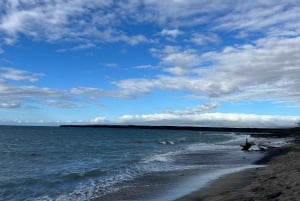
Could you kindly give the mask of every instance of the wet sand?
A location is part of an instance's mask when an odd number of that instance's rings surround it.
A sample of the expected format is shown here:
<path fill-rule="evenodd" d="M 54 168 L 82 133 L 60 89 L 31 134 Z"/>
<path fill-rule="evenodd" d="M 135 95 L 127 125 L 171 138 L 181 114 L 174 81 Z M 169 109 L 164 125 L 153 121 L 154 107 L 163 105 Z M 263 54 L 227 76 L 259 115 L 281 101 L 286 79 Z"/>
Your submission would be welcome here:
<path fill-rule="evenodd" d="M 206 187 L 177 200 L 180 201 L 265 201 L 270 200 L 285 201 L 296 201 L 300 199 L 300 149 L 299 142 L 290 146 L 272 150 L 270 150 L 270 154 L 266 157 L 258 162 L 260 164 L 266 163 L 267 167 L 251 169 L 236 173 L 224 176 Z"/>

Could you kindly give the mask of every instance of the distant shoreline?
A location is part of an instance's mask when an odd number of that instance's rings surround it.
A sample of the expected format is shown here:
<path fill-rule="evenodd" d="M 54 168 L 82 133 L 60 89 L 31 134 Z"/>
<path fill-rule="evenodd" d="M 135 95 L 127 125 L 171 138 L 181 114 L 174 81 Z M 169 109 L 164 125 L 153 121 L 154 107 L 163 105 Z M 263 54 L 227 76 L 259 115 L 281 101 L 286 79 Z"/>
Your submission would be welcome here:
<path fill-rule="evenodd" d="M 138 129 L 153 129 L 158 130 L 156 129 L 165 130 L 181 130 L 202 131 L 208 131 L 229 132 L 245 132 L 253 134 L 253 135 L 258 134 L 261 136 L 263 134 L 267 134 L 268 136 L 273 135 L 278 137 L 283 136 L 288 136 L 293 135 L 296 133 L 300 133 L 300 127 L 284 128 L 245 128 L 223 127 L 208 127 L 186 126 L 161 126 L 141 125 L 60 125 L 60 127 L 75 127 L 82 128 L 117 128 Z"/>

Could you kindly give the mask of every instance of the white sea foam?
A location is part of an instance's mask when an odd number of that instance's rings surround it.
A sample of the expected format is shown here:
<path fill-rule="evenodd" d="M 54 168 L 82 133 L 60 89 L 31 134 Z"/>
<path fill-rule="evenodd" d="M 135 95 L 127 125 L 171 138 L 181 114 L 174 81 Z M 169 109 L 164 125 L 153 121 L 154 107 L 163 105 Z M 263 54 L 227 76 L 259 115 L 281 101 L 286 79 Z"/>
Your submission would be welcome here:
<path fill-rule="evenodd" d="M 108 194 L 113 193 L 119 190 L 118 184 L 122 182 L 130 181 L 147 173 L 162 172 L 172 171 L 179 170 L 195 168 L 194 166 L 185 166 L 175 165 L 155 163 L 144 163 L 137 164 L 129 168 L 124 169 L 118 173 L 107 177 L 102 177 L 99 179 L 94 179 L 87 182 L 81 183 L 74 191 L 57 196 L 59 197 L 44 196 L 34 199 L 34 201 L 82 201 L 91 200 L 95 198 L 100 198 Z M 172 155 L 172 153 L 167 153 L 164 155 Z"/>
<path fill-rule="evenodd" d="M 199 143 L 195 144 L 193 144 L 188 146 L 186 149 L 187 152 L 191 152 L 206 151 L 222 150 L 229 149 L 236 147 L 231 145 L 215 144 Z"/>
<path fill-rule="evenodd" d="M 44 196 L 34 199 L 36 201 L 53 201 L 54 199 L 48 196 Z"/>
<path fill-rule="evenodd" d="M 165 153 L 154 154 L 147 157 L 141 160 L 141 163 L 153 163 L 157 162 L 164 163 L 170 163 L 174 161 L 177 155 L 186 154 L 202 151 L 209 151 L 235 149 L 239 149 L 239 146 L 233 145 L 233 142 L 240 142 L 244 141 L 247 137 L 250 138 L 250 136 L 246 135 L 237 135 L 233 133 L 231 134 L 223 134 L 226 135 L 232 135 L 233 139 L 223 142 L 214 144 L 208 143 L 198 143 L 181 146 L 178 150 Z M 160 143 L 164 145 L 169 145 L 167 144 L 174 145 L 174 141 L 161 141 Z"/>
<path fill-rule="evenodd" d="M 46 196 L 40 197 L 35 199 L 35 201 L 82 201 L 91 200 L 105 195 L 109 193 L 112 193 L 118 190 L 118 188 L 113 186 L 119 183 L 125 181 L 131 180 L 137 176 L 139 174 L 136 172 L 127 170 L 119 174 L 118 174 L 97 180 L 92 180 L 88 182 L 82 183 L 72 192 L 63 194 L 55 198 L 50 198 L 52 197 Z"/>
<path fill-rule="evenodd" d="M 148 156 L 140 161 L 142 162 L 140 163 L 145 163 L 162 162 L 170 162 L 174 161 L 173 158 L 175 156 L 182 153 L 183 152 L 179 150 L 177 151 L 172 151 L 165 153 L 161 153 Z"/>
<path fill-rule="evenodd" d="M 159 144 L 166 145 L 174 145 L 175 143 L 175 142 L 170 140 L 168 141 L 160 141 Z"/>

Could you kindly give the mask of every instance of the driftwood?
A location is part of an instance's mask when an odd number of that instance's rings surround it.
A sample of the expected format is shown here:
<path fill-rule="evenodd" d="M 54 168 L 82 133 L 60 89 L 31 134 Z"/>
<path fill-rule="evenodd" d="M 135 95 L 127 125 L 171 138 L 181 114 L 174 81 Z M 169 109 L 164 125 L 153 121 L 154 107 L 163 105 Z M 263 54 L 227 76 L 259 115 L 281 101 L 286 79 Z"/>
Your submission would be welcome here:
<path fill-rule="evenodd" d="M 252 146 L 256 144 L 253 142 L 248 142 L 248 140 L 246 137 L 246 141 L 244 145 L 239 145 L 241 146 L 243 151 L 248 151 L 251 147 Z"/>

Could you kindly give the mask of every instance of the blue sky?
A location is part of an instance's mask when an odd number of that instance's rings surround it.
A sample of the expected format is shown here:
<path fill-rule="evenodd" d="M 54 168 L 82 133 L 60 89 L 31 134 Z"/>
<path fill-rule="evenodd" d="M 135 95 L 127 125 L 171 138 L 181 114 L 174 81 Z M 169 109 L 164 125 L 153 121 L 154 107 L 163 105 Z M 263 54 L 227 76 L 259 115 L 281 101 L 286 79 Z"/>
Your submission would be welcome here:
<path fill-rule="evenodd" d="M 162 124 L 166 125 L 233 126 L 291 126 L 300 121 L 300 2 L 294 0 L 262 1 L 222 0 L 170 0 L 166 1 L 144 0 L 115 1 L 109 0 L 41 0 L 5 0 L 0 2 L 0 124 L 37 124 L 46 125 L 74 123 Z"/>

